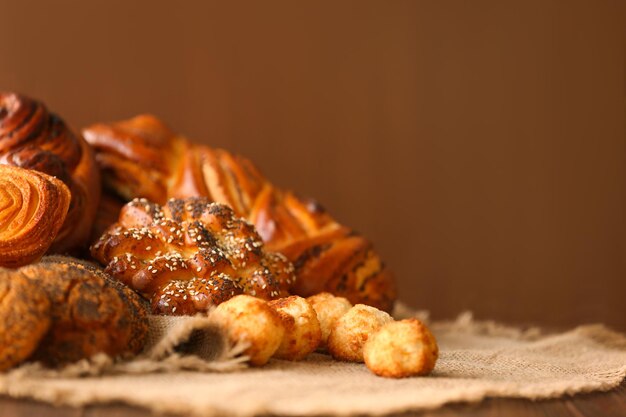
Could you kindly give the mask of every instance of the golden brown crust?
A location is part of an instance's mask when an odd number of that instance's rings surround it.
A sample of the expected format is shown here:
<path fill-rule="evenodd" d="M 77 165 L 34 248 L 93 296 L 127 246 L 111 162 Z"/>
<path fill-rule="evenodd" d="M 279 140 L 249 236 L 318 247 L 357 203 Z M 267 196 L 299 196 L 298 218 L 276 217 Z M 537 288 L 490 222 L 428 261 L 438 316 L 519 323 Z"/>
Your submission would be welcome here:
<path fill-rule="evenodd" d="M 390 271 L 374 251 L 371 242 L 343 227 L 320 233 L 314 237 L 293 241 L 284 246 L 270 245 L 273 249 L 285 254 L 293 262 L 298 279 L 294 293 L 307 297 L 322 292 L 328 292 L 345 298 L 354 304 L 366 304 L 387 311 L 391 311 L 396 295 L 395 284 Z"/>
<path fill-rule="evenodd" d="M 333 358 L 344 361 L 363 362 L 363 347 L 369 337 L 375 333 L 383 326 L 388 323 L 393 321 L 390 315 L 385 312 L 372 307 L 361 304 L 357 304 L 335 322 L 331 329 L 328 341 L 328 349 Z"/>
<path fill-rule="evenodd" d="M 49 311 L 50 303 L 45 293 L 34 283 L 18 272 L 0 268 L 0 372 L 10 369 L 27 359 L 33 352 L 48 330 L 50 323 Z"/>
<path fill-rule="evenodd" d="M 57 256 L 43 258 L 41 262 L 23 267 L 18 270 L 46 293 L 51 305 L 50 315 L 51 319 L 50 329 L 31 358 L 53 366 L 90 357 L 98 353 L 105 353 L 111 356 L 139 353 L 143 347 L 147 333 L 147 307 L 144 301 L 129 288 L 114 280 L 93 265 L 71 258 Z"/>
<path fill-rule="evenodd" d="M 160 120 L 148 115 L 141 115 L 127 121 L 108 124 L 96 124 L 83 131 L 84 137 L 96 152 L 96 160 L 102 171 L 104 183 L 114 190 L 118 194 L 128 200 L 138 197 L 143 197 L 155 202 L 164 203 L 168 194 L 167 184 L 162 182 L 162 178 L 169 173 L 167 160 L 172 152 L 171 139 L 173 134 Z M 109 139 L 115 137 L 114 141 Z"/>
<path fill-rule="evenodd" d="M 321 339 L 321 332 L 320 325 L 315 311 L 311 305 L 303 298 L 298 296 L 291 296 L 268 302 L 269 306 L 277 312 L 285 328 L 285 335 L 279 347 L 274 356 L 279 359 L 294 360 L 300 360 L 304 358 L 318 347 Z"/>
<path fill-rule="evenodd" d="M 279 347 L 285 333 L 285 328 L 277 312 L 269 306 L 266 301 L 247 295 L 238 295 L 217 306 L 210 316 L 210 320 L 224 332 L 232 345 L 239 343 L 244 343 L 248 345 L 244 353 L 252 365 L 259 366 L 266 364 Z"/>
<path fill-rule="evenodd" d="M 427 375 L 434 369 L 438 356 L 438 348 L 436 340 L 426 325 L 417 319 L 412 318 L 386 324 L 376 333 L 370 336 L 363 349 L 365 363 L 372 372 L 380 376 L 396 378 L 400 378 L 418 375 Z"/>
<path fill-rule="evenodd" d="M 368 240 L 338 223 L 313 200 L 298 197 L 292 192 L 278 188 L 268 181 L 249 160 L 222 150 L 190 143 L 186 138 L 176 135 L 158 119 L 148 114 L 120 122 L 94 125 L 84 130 L 85 139 L 96 149 L 96 158 L 103 170 L 106 184 L 125 199 L 143 197 L 161 204 L 171 197 L 182 198 L 204 195 L 213 201 L 231 206 L 237 215 L 247 218 L 256 228 L 270 250 L 283 253 L 294 263 L 299 282 L 293 291 L 304 297 L 326 291 L 345 297 L 354 303 L 365 303 L 390 312 L 396 297 L 395 284 L 391 273 L 381 260 Z"/>
<path fill-rule="evenodd" d="M 67 213 L 71 198 L 69 190 L 60 180 L 39 172 L 11 166 L 0 165 L 0 267 L 18 267 L 35 261 L 41 257 L 52 244 L 62 226 Z"/>
<path fill-rule="evenodd" d="M 346 298 L 338 297 L 326 292 L 323 292 L 307 298 L 308 301 L 315 311 L 321 328 L 321 335 L 320 348 L 326 348 L 327 342 L 332 328 L 336 321 L 350 310 L 352 306 L 350 302 Z"/>
<path fill-rule="evenodd" d="M 99 199 L 101 186 L 99 172 L 91 149 L 81 136 L 74 134 L 58 116 L 49 112 L 42 103 L 13 93 L 0 93 L 0 164 L 20 167 L 35 170 L 56 177 L 67 185 L 71 195 L 71 201 L 65 222 L 59 231 L 51 248 L 50 252 L 64 252 L 79 249 L 87 242 Z"/>
<path fill-rule="evenodd" d="M 149 202 L 145 199 L 135 199 L 123 208 L 118 223 L 114 224 L 92 247 L 92 256 L 106 266 L 106 271 L 150 299 L 155 313 L 181 315 L 204 311 L 238 294 L 244 293 L 265 299 L 274 299 L 288 295 L 290 287 L 295 279 L 291 263 L 282 255 L 263 251 L 263 243 L 251 224 L 235 216 L 232 209 L 227 206 L 210 202 L 205 198 L 190 198 L 185 200 L 171 199 L 163 206 Z"/>

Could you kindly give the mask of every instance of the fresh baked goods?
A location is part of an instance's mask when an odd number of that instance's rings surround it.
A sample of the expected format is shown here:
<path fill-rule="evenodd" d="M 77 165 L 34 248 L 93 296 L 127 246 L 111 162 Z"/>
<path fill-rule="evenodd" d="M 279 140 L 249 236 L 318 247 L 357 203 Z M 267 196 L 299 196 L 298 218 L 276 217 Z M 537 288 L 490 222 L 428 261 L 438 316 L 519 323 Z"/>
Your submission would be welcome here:
<path fill-rule="evenodd" d="M 274 356 L 279 359 L 294 360 L 301 360 L 317 348 L 321 339 L 321 331 L 319 322 L 315 311 L 311 305 L 304 298 L 297 296 L 291 296 L 268 302 L 269 306 L 277 312 L 282 322 L 285 329 L 285 334 L 279 347 Z"/>
<path fill-rule="evenodd" d="M 222 150 L 193 144 L 185 138 L 175 134 L 154 116 L 145 115 L 112 124 L 96 124 L 84 130 L 85 139 L 95 148 L 97 161 L 103 171 L 104 180 L 108 187 L 127 200 L 140 197 L 162 204 L 169 198 L 181 198 L 193 196 L 206 196 L 209 200 L 230 205 L 237 215 L 245 218 L 255 225 L 269 250 L 281 252 L 294 264 L 298 280 L 293 289 L 294 293 L 305 297 L 325 291 L 345 297 L 354 303 L 363 303 L 390 311 L 396 295 L 393 277 L 368 240 L 337 222 L 315 201 L 298 197 L 292 192 L 276 187 L 264 177 L 249 160 Z"/>
<path fill-rule="evenodd" d="M 252 365 L 259 366 L 266 364 L 281 344 L 285 331 L 283 324 L 277 312 L 269 306 L 267 302 L 258 298 L 247 295 L 238 295 L 217 306 L 210 316 L 211 321 L 223 331 L 231 344 L 245 343 L 247 347 L 243 353 L 249 357 L 249 361 Z"/>
<path fill-rule="evenodd" d="M 95 163 L 92 150 L 81 136 L 74 134 L 57 115 L 49 112 L 42 103 L 14 93 L 0 93 L 0 165 L 10 165 L 38 171 L 57 178 L 67 185 L 71 195 L 71 203 L 63 225 L 56 236 L 50 251 L 60 253 L 80 249 L 88 240 L 99 198 L 101 186 L 98 167 Z"/>
<path fill-rule="evenodd" d="M 392 317 L 385 312 L 369 306 L 357 304 L 335 322 L 331 329 L 328 341 L 328 349 L 333 358 L 344 361 L 363 362 L 363 347 L 368 338 L 376 332 L 384 325 L 393 321 Z"/>
<path fill-rule="evenodd" d="M 398 378 L 416 375 L 427 375 L 433 370 L 438 357 L 438 348 L 436 340 L 428 328 L 419 320 L 414 318 L 388 323 L 377 332 L 369 337 L 363 348 L 364 360 L 368 368 L 374 373 L 380 376 Z"/>
<path fill-rule="evenodd" d="M 265 251 L 262 240 L 251 224 L 237 217 L 229 206 L 210 202 L 205 196 L 185 199 L 171 199 L 163 206 L 149 202 L 145 199 L 136 199 L 125 205 L 120 214 L 119 220 L 92 246 L 92 256 L 106 266 L 106 271 L 150 299 L 153 312 L 161 314 L 187 315 L 206 310 L 238 294 L 244 293 L 265 299 L 274 299 L 289 295 L 289 289 L 294 284 L 293 266 L 283 255 Z"/>
<path fill-rule="evenodd" d="M 0 371 L 16 365 L 25 360 L 40 361 L 47 365 L 54 366 L 90 357 L 98 353 L 105 353 L 111 356 L 135 354 L 141 351 L 145 342 L 148 328 L 146 303 L 132 290 L 111 278 L 95 266 L 87 262 L 63 256 L 43 257 L 40 262 L 15 269 L 0 269 Z"/>
<path fill-rule="evenodd" d="M 67 213 L 70 202 L 70 193 L 68 189 L 60 180 L 42 173 L 17 167 L 0 165 L 0 267 L 16 267 L 30 263 L 40 258 L 49 248 L 62 226 Z"/>
<path fill-rule="evenodd" d="M 31 355 L 50 326 L 50 303 L 44 291 L 35 283 L 13 270 L 0 268 L 0 373 L 21 363 Z"/>
<path fill-rule="evenodd" d="M 41 262 L 19 268 L 13 273 L 26 277 L 45 293 L 50 305 L 50 328 L 41 341 L 31 358 L 53 366 L 90 357 L 98 353 L 105 353 L 111 356 L 138 353 L 143 348 L 147 333 L 147 307 L 137 294 L 127 287 L 117 282 L 93 265 L 71 258 L 57 256 L 42 258 Z M 30 293 L 26 297 L 32 297 Z"/>
<path fill-rule="evenodd" d="M 321 334 L 320 348 L 325 348 L 333 325 L 336 321 L 350 310 L 352 305 L 348 300 L 342 297 L 338 297 L 326 292 L 307 297 L 307 300 L 316 312 L 320 324 Z"/>
<path fill-rule="evenodd" d="M 435 340 L 422 323 L 408 320 L 382 327 L 393 320 L 384 310 L 391 310 L 396 295 L 393 277 L 368 240 L 334 220 L 317 202 L 280 188 L 268 181 L 249 160 L 220 149 L 195 144 L 176 134 L 153 116 L 141 116 L 117 123 L 95 125 L 85 130 L 86 142 L 41 103 L 16 94 L 0 93 L 0 372 L 29 359 L 56 366 L 102 353 L 115 357 L 140 353 L 148 334 L 148 312 L 173 315 L 210 314 L 210 320 L 222 330 L 232 344 L 240 343 L 254 366 L 265 364 L 272 357 L 300 361 L 321 345 L 339 360 L 364 361 L 378 375 L 397 377 L 431 372 L 438 353 Z M 105 271 L 86 261 L 60 256 L 41 257 L 46 253 L 67 252 L 81 253 L 88 241 L 93 242 L 90 255 L 107 267 Z M 102 198 L 98 164 L 104 171 L 107 191 Z"/>

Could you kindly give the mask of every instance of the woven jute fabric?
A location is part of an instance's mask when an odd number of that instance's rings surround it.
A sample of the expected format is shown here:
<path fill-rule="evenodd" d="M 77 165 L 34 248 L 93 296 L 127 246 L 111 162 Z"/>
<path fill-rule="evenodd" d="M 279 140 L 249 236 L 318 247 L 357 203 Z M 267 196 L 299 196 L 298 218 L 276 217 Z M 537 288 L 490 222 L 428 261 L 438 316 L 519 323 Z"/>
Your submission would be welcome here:
<path fill-rule="evenodd" d="M 589 325 L 554 334 L 543 334 L 537 329 L 523 330 L 483 321 L 476 321 L 467 313 L 454 321 L 429 323 L 440 344 L 440 358 L 432 376 L 393 380 L 375 376 L 362 364 L 337 362 L 318 352 L 302 362 L 273 360 L 263 368 L 246 368 L 240 353 L 246 346 L 228 346 L 205 317 L 175 318 L 151 318 L 151 337 L 145 352 L 132 360 L 115 360 L 101 355 L 57 370 L 42 369 L 38 364 L 29 364 L 0 375 L 0 393 L 19 398 L 31 398 L 52 403 L 77 406 L 111 402 L 119 402 L 145 407 L 154 411 L 205 416 L 223 415 L 246 416 L 261 414 L 292 415 L 379 415 L 438 407 L 451 402 L 477 402 L 486 397 L 509 397 L 533 399 L 550 398 L 577 393 L 611 389 L 619 385 L 626 375 L 626 337 L 601 325 Z M 398 312 L 399 316 L 415 315 L 407 310 Z"/>

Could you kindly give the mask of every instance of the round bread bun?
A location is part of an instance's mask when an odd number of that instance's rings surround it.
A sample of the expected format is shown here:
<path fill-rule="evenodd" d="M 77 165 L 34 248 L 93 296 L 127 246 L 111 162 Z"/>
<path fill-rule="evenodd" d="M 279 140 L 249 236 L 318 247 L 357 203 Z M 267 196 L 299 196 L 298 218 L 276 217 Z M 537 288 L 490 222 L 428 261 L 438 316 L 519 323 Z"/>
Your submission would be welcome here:
<path fill-rule="evenodd" d="M 321 338 L 321 333 L 320 324 L 316 313 L 312 306 L 304 298 L 297 296 L 291 296 L 268 302 L 270 306 L 279 314 L 285 328 L 285 334 L 280 346 L 274 356 L 277 358 L 291 360 L 301 360 L 316 349 L 319 345 Z"/>
<path fill-rule="evenodd" d="M 139 197 L 122 207 L 118 222 L 111 226 L 91 248 L 92 256 L 106 267 L 106 271 L 150 300 L 153 313 L 163 315 L 193 315 L 198 312 L 204 312 L 238 294 L 246 294 L 267 300 L 276 299 L 290 295 L 289 290 L 295 280 L 294 267 L 283 254 L 265 250 L 264 243 L 252 224 L 239 217 L 230 206 L 213 202 L 208 197 L 191 197 L 184 199 L 170 199 L 163 206 Z"/>
<path fill-rule="evenodd" d="M 31 355 L 49 328 L 50 322 L 49 312 L 50 308 L 50 303 L 44 291 L 37 285 L 16 271 L 0 268 L 0 373 L 19 364 Z"/>
<path fill-rule="evenodd" d="M 325 348 L 333 325 L 341 317 L 351 309 L 352 305 L 345 297 L 339 297 L 327 292 L 324 292 L 308 297 L 307 300 L 316 312 L 319 322 L 321 330 L 321 337 L 320 348 Z"/>
<path fill-rule="evenodd" d="M 340 360 L 358 362 L 363 362 L 363 346 L 370 336 L 376 332 L 384 325 L 392 321 L 392 317 L 387 313 L 376 308 L 361 304 L 357 304 L 335 322 L 331 329 L 328 341 L 328 349 L 333 358 Z"/>
<path fill-rule="evenodd" d="M 59 256 L 44 257 L 39 263 L 22 267 L 18 271 L 44 292 L 50 302 L 50 328 L 33 354 L 31 359 L 40 361 L 49 366 L 57 366 L 93 356 L 98 353 L 104 353 L 112 357 L 138 354 L 143 348 L 148 334 L 148 308 L 146 302 L 137 294 L 126 286 L 114 280 L 94 265 L 74 258 Z"/>
<path fill-rule="evenodd" d="M 363 351 L 365 363 L 370 370 L 377 375 L 386 377 L 399 378 L 417 375 L 427 375 L 434 369 L 438 356 L 438 348 L 436 340 L 428 328 L 419 320 L 412 318 L 387 324 L 375 334 L 371 336 L 365 344 Z"/>
<path fill-rule="evenodd" d="M 249 357 L 249 361 L 252 365 L 259 366 L 266 364 L 270 358 L 278 349 L 282 341 L 285 331 L 282 321 L 277 312 L 269 306 L 266 301 L 247 295 L 238 295 L 217 306 L 210 316 L 212 322 L 216 324 L 224 333 L 232 345 L 242 342 L 249 343 L 249 347 L 243 353 Z"/>

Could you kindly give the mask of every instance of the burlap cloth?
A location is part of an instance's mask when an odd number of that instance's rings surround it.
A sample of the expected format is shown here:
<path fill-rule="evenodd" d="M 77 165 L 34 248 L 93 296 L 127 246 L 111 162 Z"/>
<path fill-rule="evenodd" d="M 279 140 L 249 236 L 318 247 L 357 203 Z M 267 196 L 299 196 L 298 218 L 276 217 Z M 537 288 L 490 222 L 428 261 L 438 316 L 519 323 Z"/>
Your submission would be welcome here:
<path fill-rule="evenodd" d="M 509 397 L 539 399 L 617 387 L 626 375 L 626 336 L 612 331 L 601 325 L 582 326 L 563 333 L 543 334 L 536 329 L 523 330 L 504 326 L 491 322 L 477 322 L 468 314 L 463 314 L 456 321 L 430 323 L 440 345 L 440 358 L 432 376 L 395 380 L 376 377 L 362 364 L 336 362 L 326 355 L 314 354 L 302 362 L 273 361 L 263 368 L 246 368 L 240 357 L 243 346 L 227 346 L 216 331 L 208 327 L 206 317 L 175 319 L 153 318 L 150 344 L 143 355 L 130 361 L 117 361 L 101 356 L 54 371 L 43 369 L 35 364 L 28 364 L 0 376 L 0 394 L 74 406 L 112 402 L 121 402 L 144 407 L 155 411 L 208 416 L 219 415 L 248 416 L 259 414 L 295 415 L 347 415 L 362 414 L 377 415 L 437 407 L 450 402 L 477 402 L 486 397 Z M 399 316 L 415 314 L 400 310 Z"/>

